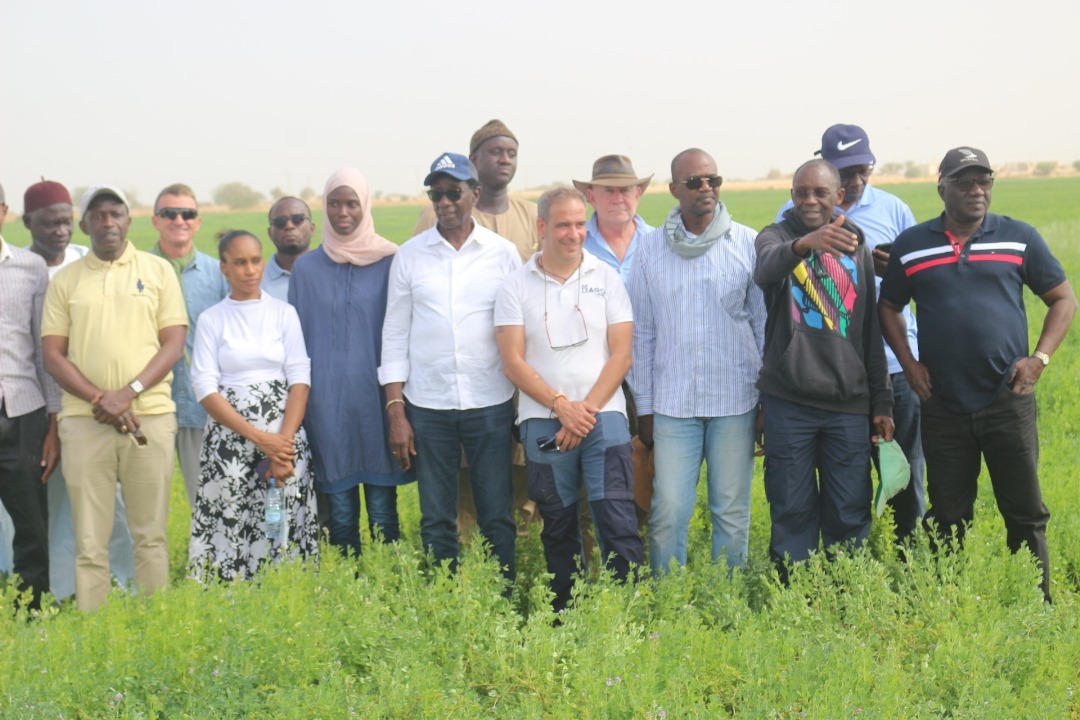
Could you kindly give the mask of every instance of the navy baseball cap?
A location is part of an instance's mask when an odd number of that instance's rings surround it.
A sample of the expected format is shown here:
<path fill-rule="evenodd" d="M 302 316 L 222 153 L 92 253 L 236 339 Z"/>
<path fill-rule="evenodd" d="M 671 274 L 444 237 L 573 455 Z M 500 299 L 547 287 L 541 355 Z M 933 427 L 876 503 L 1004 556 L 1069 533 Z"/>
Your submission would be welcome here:
<path fill-rule="evenodd" d="M 866 133 L 861 127 L 854 125 L 837 124 L 830 127 L 826 130 L 822 137 L 821 149 L 816 153 L 835 166 L 837 170 L 859 165 L 872 165 L 876 163 L 876 159 L 870 148 L 869 139 Z"/>
<path fill-rule="evenodd" d="M 466 156 L 455 153 L 443 153 L 431 164 L 430 173 L 425 177 L 424 186 L 430 186 L 438 175 L 443 174 L 460 181 L 478 181 L 477 169 Z"/>
<path fill-rule="evenodd" d="M 949 150 L 939 165 L 939 177 L 950 177 L 970 167 L 974 167 L 986 170 L 992 173 L 993 170 L 985 153 L 979 149 L 968 147 L 962 147 Z"/>

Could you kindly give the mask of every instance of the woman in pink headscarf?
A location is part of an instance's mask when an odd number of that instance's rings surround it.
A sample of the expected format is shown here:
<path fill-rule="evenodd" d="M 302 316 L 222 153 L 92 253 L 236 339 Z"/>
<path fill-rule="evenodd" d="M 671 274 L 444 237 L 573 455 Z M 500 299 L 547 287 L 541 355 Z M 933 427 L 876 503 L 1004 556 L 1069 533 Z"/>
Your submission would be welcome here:
<path fill-rule="evenodd" d="M 402 472 L 390 454 L 384 392 L 377 379 L 390 266 L 397 246 L 377 234 L 370 211 L 370 189 L 366 178 L 357 170 L 348 168 L 336 171 L 326 183 L 323 198 L 322 246 L 298 258 L 291 276 L 288 298 L 298 311 L 311 364 L 311 389 L 304 423 L 312 448 L 317 488 L 325 494 L 328 502 L 330 542 L 345 552 L 360 553 L 360 514 L 359 485 L 363 485 L 372 536 L 378 531 L 387 542 L 400 537 L 395 487 L 413 479 Z"/>

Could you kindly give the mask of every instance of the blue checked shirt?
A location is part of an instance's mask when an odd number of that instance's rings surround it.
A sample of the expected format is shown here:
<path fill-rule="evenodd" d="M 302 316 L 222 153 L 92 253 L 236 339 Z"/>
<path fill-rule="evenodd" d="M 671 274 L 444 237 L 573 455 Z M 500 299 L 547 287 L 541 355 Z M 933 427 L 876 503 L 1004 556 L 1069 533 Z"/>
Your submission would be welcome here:
<path fill-rule="evenodd" d="M 686 260 L 670 249 L 661 226 L 642 238 L 636 254 L 628 288 L 634 311 L 633 364 L 628 377 L 640 416 L 656 413 L 678 418 L 735 416 L 751 411 L 758 402 L 757 381 L 762 362 L 766 313 L 763 294 L 753 280 L 756 258 L 755 231 L 734 221 L 728 233 L 702 255 Z"/>

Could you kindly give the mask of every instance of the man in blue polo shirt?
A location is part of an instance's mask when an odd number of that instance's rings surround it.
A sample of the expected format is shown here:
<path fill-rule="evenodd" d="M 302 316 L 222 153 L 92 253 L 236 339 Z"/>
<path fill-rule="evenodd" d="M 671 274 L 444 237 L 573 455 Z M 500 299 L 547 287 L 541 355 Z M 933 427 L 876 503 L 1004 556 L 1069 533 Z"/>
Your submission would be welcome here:
<path fill-rule="evenodd" d="M 156 197 L 152 223 L 160 238 L 150 252 L 167 260 L 179 279 L 189 319 L 184 353 L 173 368 L 172 396 L 175 403 L 178 427 L 175 440 L 176 450 L 189 504 L 194 507 L 200 471 L 199 456 L 207 414 L 195 397 L 191 379 L 190 361 L 198 318 L 201 313 L 227 296 L 230 289 L 220 270 L 218 260 L 196 249 L 194 240 L 201 226 L 194 190 L 182 183 L 175 183 L 164 188 Z"/>
<path fill-rule="evenodd" d="M 939 166 L 938 193 L 944 203 L 944 214 L 901 233 L 894 244 L 881 290 L 880 315 L 884 336 L 896 354 L 911 385 L 922 400 L 923 442 L 931 507 L 926 517 L 937 522 L 938 533 L 962 540 L 966 525 L 973 519 L 981 457 L 985 457 L 997 503 L 1005 521 L 1008 547 L 1015 553 L 1025 544 L 1040 562 L 1044 597 L 1050 602 L 1048 551 L 1045 532 L 1050 515 L 1042 499 L 1037 470 L 1038 440 L 1034 387 L 1068 330 L 1078 304 L 1062 268 L 1037 231 L 1025 223 L 988 212 L 994 178 L 987 155 L 972 147 L 950 149 Z M 1029 353 L 1024 284 L 1049 306 L 1034 353 Z M 913 299 L 918 309 L 920 358 L 916 359 L 908 346 L 902 309 Z"/>
<path fill-rule="evenodd" d="M 915 217 L 907 204 L 894 195 L 868 184 L 876 162 L 867 133 L 857 125 L 836 124 L 824 131 L 818 154 L 839 170 L 844 195 L 839 207 L 847 218 L 863 229 L 867 245 L 872 250 L 878 290 L 889 259 L 888 247 L 900 233 L 915 224 Z M 925 511 L 924 462 L 920 433 L 920 400 L 905 378 L 900 363 L 886 344 L 885 353 L 893 390 L 894 438 L 906 455 L 911 467 L 911 481 L 906 488 L 888 501 L 894 512 L 895 536 L 897 543 L 903 543 L 915 529 Z M 907 343 L 914 357 L 918 359 L 916 319 L 906 305 L 902 311 L 907 324 Z M 777 214 L 776 222 L 782 222 L 784 213 L 794 205 L 790 199 Z"/>

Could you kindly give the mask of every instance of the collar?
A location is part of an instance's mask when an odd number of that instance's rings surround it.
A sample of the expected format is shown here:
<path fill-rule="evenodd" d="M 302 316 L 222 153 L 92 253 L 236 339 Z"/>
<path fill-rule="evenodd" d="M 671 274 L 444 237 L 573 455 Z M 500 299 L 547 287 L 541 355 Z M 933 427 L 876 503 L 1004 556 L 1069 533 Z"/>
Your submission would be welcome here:
<path fill-rule="evenodd" d="M 474 240 L 481 244 L 487 244 L 490 240 L 489 232 L 473 218 L 473 228 L 461 247 L 463 248 Z M 427 240 L 427 245 L 436 245 L 440 243 L 445 243 L 449 246 L 449 242 L 439 233 L 437 221 L 436 224 L 429 230 L 430 234 Z"/>
<path fill-rule="evenodd" d="M 583 275 L 587 274 L 596 269 L 599 265 L 601 261 L 594 255 L 583 248 L 582 251 L 582 262 L 580 268 Z M 542 277 L 546 274 L 541 270 L 537 264 L 537 259 L 542 257 L 542 252 L 537 252 L 525 263 L 525 267 L 532 273 Z M 576 268 L 573 275 L 577 274 Z"/>
<path fill-rule="evenodd" d="M 587 233 L 607 244 L 606 240 L 599 231 L 597 218 L 594 210 L 587 223 Z M 636 213 L 633 219 L 635 226 L 635 234 L 634 239 L 648 232 L 648 227 L 643 218 Z"/>
<path fill-rule="evenodd" d="M 272 279 L 277 279 L 285 275 L 289 275 L 290 273 L 282 268 L 277 261 L 277 253 L 275 253 L 266 264 L 266 269 L 265 273 Z"/>
<path fill-rule="evenodd" d="M 973 238 L 996 231 L 1001 223 L 1001 216 L 987 212 L 982 224 L 978 230 L 971 236 Z M 943 211 L 939 216 L 929 221 L 929 229 L 937 233 L 944 235 L 946 231 L 945 220 L 945 214 Z"/>
<path fill-rule="evenodd" d="M 13 254 L 10 246 L 3 240 L 2 236 L 0 236 L 0 262 L 5 261 L 12 257 Z"/>
<path fill-rule="evenodd" d="M 104 269 L 114 265 L 125 265 L 133 261 L 137 252 L 133 244 L 130 240 L 126 240 L 125 249 L 117 259 L 113 261 L 109 261 L 101 260 L 92 250 L 87 254 L 86 259 L 89 266 L 94 269 Z"/>

